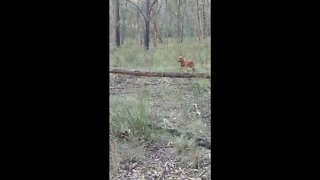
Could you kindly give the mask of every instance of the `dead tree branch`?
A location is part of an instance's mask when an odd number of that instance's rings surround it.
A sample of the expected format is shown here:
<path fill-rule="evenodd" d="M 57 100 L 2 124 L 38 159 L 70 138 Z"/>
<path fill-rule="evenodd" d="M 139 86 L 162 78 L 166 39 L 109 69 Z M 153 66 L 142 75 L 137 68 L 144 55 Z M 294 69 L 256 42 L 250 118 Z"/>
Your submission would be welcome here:
<path fill-rule="evenodd" d="M 146 17 L 140 8 L 134 3 L 132 1 L 126 0 L 128 2 L 132 3 L 140 12 L 143 16 L 146 23 L 147 19 Z M 149 17 L 148 16 L 148 18 L 149 18 Z"/>
<path fill-rule="evenodd" d="M 154 0 L 154 1 L 151 6 L 149 10 L 150 12 L 153 6 L 157 0 Z"/>
<path fill-rule="evenodd" d="M 129 0 L 126 0 L 126 2 L 132 3 L 140 12 L 143 16 L 145 21 L 147 20 L 147 19 L 143 12 L 142 11 L 136 4 Z M 154 1 L 149 9 L 150 12 L 153 6 L 157 0 L 154 0 Z M 149 16 L 148 18 L 150 18 Z"/>
<path fill-rule="evenodd" d="M 109 71 L 109 73 L 122 74 L 138 76 L 157 77 L 161 77 L 180 78 L 202 78 L 211 79 L 211 75 L 208 73 L 186 73 L 168 72 L 148 72 L 136 70 L 131 70 L 115 68 L 110 68 Z"/>

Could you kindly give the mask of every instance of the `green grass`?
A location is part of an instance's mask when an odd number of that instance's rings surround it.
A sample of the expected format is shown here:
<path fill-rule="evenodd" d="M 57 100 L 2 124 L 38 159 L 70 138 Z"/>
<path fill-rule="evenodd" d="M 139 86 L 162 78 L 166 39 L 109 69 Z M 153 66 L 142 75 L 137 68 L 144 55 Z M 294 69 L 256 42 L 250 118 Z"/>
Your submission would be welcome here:
<path fill-rule="evenodd" d="M 150 43 L 150 50 L 145 52 L 144 48 L 139 45 L 132 45 L 132 46 L 125 44 L 119 48 L 111 47 L 110 64 L 111 67 L 119 67 L 133 69 L 145 70 L 165 72 L 173 72 L 180 71 L 179 67 L 179 63 L 177 62 L 177 58 L 181 53 L 188 59 L 194 59 L 196 63 L 196 72 L 209 72 L 210 68 L 210 60 L 211 56 L 210 43 L 210 39 L 200 42 L 196 40 L 186 39 L 184 43 L 180 44 L 176 43 L 174 40 L 170 40 L 168 44 L 159 44 L 155 49 L 152 43 Z"/>
<path fill-rule="evenodd" d="M 210 85 L 210 81 L 209 81 L 206 79 L 199 78 L 195 78 L 194 80 L 193 78 L 189 84 L 189 86 L 190 90 L 199 95 L 207 94 L 211 94 Z"/>
<path fill-rule="evenodd" d="M 115 136 L 119 136 L 121 133 L 128 132 L 130 136 L 139 136 L 147 138 L 151 135 L 151 129 L 147 126 L 151 123 L 148 116 L 150 109 L 149 111 L 150 106 L 149 106 L 147 101 L 148 97 L 127 97 L 125 98 L 121 97 L 117 97 L 111 96 L 110 99 L 111 108 L 110 111 L 110 135 Z"/>

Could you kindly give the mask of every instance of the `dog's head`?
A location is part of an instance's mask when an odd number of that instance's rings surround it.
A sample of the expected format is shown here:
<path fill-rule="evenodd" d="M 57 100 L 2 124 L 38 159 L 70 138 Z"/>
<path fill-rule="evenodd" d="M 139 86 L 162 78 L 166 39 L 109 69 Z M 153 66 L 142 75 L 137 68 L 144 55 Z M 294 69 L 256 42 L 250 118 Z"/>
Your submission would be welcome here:
<path fill-rule="evenodd" d="M 178 62 L 182 62 L 184 60 L 184 56 L 179 56 L 177 57 L 178 61 Z"/>

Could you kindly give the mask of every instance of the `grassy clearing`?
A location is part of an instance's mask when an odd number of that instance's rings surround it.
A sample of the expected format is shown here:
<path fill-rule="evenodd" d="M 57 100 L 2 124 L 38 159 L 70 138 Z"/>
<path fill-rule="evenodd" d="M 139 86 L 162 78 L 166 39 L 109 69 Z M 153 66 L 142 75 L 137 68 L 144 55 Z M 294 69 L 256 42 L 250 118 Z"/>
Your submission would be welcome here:
<path fill-rule="evenodd" d="M 111 74 L 110 81 L 110 87 L 113 87 L 110 97 L 110 171 L 111 179 L 161 179 L 194 178 L 211 179 L 210 170 L 211 163 L 210 150 L 198 146 L 194 140 L 195 137 L 210 137 L 211 115 L 210 103 L 211 97 L 210 79 L 196 79 L 151 78 L 124 76 L 120 78 Z M 208 72 L 207 67 L 210 67 L 210 47 L 208 42 L 194 42 L 190 40 L 189 43 L 185 43 L 181 45 L 169 41 L 169 45 L 160 45 L 156 48 L 151 48 L 149 52 L 144 52 L 143 47 L 135 46 L 124 46 L 118 49 L 111 49 L 111 66 L 116 67 L 156 71 L 176 72 L 180 70 L 176 59 L 180 48 L 186 57 L 197 59 L 197 71 L 204 72 Z M 173 128 L 179 130 L 182 136 L 175 136 L 164 130 Z M 188 138 L 188 133 L 192 133 L 194 138 Z M 154 127 L 160 127 L 163 129 L 158 129 Z"/>
<path fill-rule="evenodd" d="M 124 45 L 119 48 L 111 47 L 110 60 L 110 67 L 119 67 L 131 69 L 149 70 L 152 71 L 171 72 L 178 71 L 179 69 L 177 58 L 181 52 L 187 59 L 194 59 L 196 63 L 196 71 L 201 72 L 210 72 L 210 60 L 211 56 L 210 43 L 210 39 L 200 42 L 196 40 L 187 39 L 183 44 L 178 44 L 173 41 L 175 40 L 170 40 L 168 44 L 159 44 L 157 48 L 151 46 L 149 51 L 145 51 L 143 48 L 138 45 Z"/>

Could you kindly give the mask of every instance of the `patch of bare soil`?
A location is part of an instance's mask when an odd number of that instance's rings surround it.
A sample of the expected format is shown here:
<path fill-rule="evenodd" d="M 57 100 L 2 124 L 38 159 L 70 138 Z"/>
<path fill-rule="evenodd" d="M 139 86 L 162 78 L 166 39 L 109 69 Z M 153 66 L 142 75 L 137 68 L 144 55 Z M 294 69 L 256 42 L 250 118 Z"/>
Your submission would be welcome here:
<path fill-rule="evenodd" d="M 177 157 L 175 151 L 170 144 L 153 146 L 151 145 L 145 145 L 146 150 L 147 148 L 146 159 L 142 161 L 134 157 L 132 157 L 131 161 L 122 162 L 118 174 L 114 179 L 157 179 L 161 180 L 170 179 L 209 179 L 210 175 L 209 165 L 210 161 L 210 151 L 208 150 L 205 152 L 209 158 L 199 158 L 199 161 L 193 162 L 184 162 L 181 157 Z"/>

